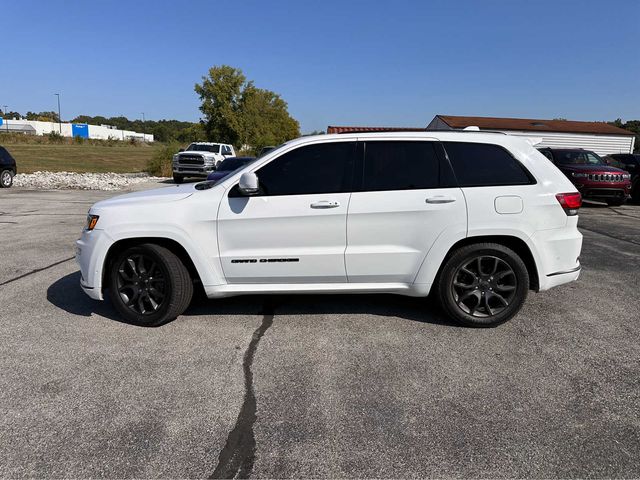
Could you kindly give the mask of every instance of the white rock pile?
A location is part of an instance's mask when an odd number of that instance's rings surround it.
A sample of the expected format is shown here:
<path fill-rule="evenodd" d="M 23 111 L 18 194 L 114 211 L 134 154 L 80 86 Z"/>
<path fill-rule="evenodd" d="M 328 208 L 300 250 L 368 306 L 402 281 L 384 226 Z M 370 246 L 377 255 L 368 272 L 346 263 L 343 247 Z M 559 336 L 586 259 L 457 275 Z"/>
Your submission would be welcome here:
<path fill-rule="evenodd" d="M 146 182 L 163 180 L 163 177 L 153 177 L 143 173 L 129 174 L 107 173 L 91 173 L 57 172 L 39 171 L 31 174 L 17 174 L 14 178 L 14 186 L 38 189 L 65 189 L 98 190 L 112 191 L 124 189 L 133 185 Z"/>

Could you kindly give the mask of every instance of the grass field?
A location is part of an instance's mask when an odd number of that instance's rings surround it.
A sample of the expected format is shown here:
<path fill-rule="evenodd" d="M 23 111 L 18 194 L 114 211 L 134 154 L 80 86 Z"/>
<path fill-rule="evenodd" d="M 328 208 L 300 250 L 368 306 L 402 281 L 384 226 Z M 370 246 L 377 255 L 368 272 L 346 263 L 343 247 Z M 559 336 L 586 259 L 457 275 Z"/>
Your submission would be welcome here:
<path fill-rule="evenodd" d="M 37 171 L 50 171 L 57 172 L 61 171 L 82 172 L 113 172 L 117 173 L 140 172 L 146 168 L 148 162 L 160 147 L 147 144 L 134 145 L 106 146 L 66 144 L 59 145 L 51 144 L 3 144 L 16 160 L 18 173 L 31 173 Z"/>

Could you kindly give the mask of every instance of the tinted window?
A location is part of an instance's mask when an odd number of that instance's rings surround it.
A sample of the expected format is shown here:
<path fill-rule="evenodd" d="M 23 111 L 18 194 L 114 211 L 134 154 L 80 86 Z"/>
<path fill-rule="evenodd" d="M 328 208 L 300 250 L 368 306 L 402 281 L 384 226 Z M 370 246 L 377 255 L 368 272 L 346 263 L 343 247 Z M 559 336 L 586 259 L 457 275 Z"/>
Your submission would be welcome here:
<path fill-rule="evenodd" d="M 550 160 L 554 161 L 553 160 L 553 156 L 551 152 L 552 151 L 546 150 L 540 150 L 541 153 Z"/>
<path fill-rule="evenodd" d="M 517 185 L 534 183 L 522 165 L 508 152 L 500 146 L 488 144 L 453 142 L 443 142 L 460 186 L 462 187 L 500 185 Z"/>
<path fill-rule="evenodd" d="M 378 141 L 366 143 L 365 148 L 364 176 L 362 190 L 367 191 L 375 191 L 438 188 L 439 184 L 439 162 L 432 142 L 416 141 Z"/>
<path fill-rule="evenodd" d="M 593 152 L 577 150 L 555 150 L 554 153 L 557 163 L 564 165 L 604 165 L 602 159 Z"/>
<path fill-rule="evenodd" d="M 318 144 L 301 147 L 284 154 L 255 172 L 260 180 L 261 194 L 272 196 L 346 192 L 351 191 L 351 182 L 355 152 L 355 142 L 339 142 Z"/>
<path fill-rule="evenodd" d="M 237 169 L 254 160 L 253 157 L 231 157 L 222 161 L 220 165 L 218 166 L 217 171 L 232 171 Z"/>

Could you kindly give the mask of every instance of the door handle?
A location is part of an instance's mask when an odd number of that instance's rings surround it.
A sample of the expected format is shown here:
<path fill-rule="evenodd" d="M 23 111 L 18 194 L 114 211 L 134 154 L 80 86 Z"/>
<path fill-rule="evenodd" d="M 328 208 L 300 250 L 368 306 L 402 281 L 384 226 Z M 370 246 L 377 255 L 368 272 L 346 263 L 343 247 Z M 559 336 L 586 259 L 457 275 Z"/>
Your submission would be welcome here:
<path fill-rule="evenodd" d="M 449 196 L 438 195 L 436 196 L 426 198 L 426 203 L 433 204 L 443 204 L 455 202 L 457 200 L 453 197 Z"/>
<path fill-rule="evenodd" d="M 316 209 L 326 209 L 335 208 L 340 206 L 340 203 L 336 201 L 330 201 L 322 200 L 324 201 L 319 201 L 311 204 L 310 207 Z"/>

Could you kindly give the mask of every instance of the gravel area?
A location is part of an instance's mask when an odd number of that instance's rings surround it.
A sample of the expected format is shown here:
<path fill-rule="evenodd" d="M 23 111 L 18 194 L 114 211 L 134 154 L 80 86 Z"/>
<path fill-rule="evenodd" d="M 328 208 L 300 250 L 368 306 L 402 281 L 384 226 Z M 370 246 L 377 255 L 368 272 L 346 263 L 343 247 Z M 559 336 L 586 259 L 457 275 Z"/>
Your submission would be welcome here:
<path fill-rule="evenodd" d="M 65 172 L 55 172 L 40 171 L 30 174 L 17 174 L 14 179 L 14 186 L 19 187 L 33 188 L 41 190 L 46 189 L 58 190 L 61 189 L 94 190 L 115 191 L 127 188 L 133 185 L 151 181 L 162 181 L 163 177 L 153 177 L 143 173 L 122 174 L 114 173 L 87 173 Z"/>

